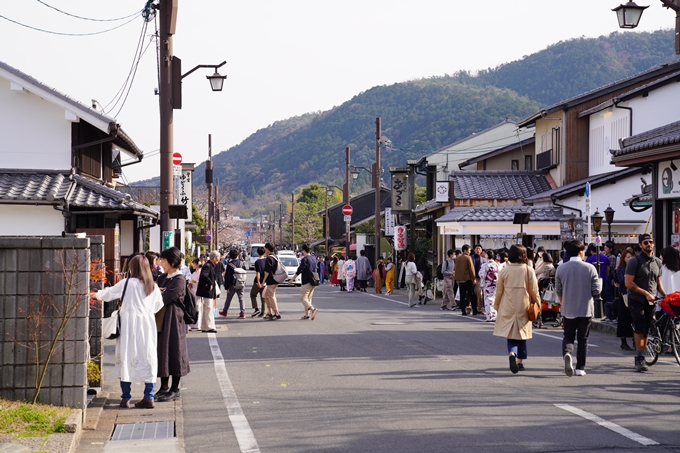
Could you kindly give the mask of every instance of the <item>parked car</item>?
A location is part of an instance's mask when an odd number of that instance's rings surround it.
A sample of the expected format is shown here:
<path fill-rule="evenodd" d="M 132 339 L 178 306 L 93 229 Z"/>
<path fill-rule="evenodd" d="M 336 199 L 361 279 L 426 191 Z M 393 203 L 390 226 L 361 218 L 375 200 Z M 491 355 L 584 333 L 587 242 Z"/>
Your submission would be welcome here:
<path fill-rule="evenodd" d="M 299 261 L 297 259 L 294 255 L 277 253 L 277 257 L 281 263 L 285 266 L 288 273 L 288 279 L 293 277 L 299 265 Z M 297 287 L 301 286 L 301 277 L 302 276 L 298 275 L 294 282 Z"/>

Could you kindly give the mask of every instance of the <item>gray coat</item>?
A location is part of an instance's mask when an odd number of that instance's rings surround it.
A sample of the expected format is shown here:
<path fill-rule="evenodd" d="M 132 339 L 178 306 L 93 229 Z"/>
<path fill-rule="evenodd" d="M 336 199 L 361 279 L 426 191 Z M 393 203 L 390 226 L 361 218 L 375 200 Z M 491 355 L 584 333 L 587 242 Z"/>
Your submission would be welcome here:
<path fill-rule="evenodd" d="M 183 302 L 186 289 L 186 278 L 180 273 L 176 274 L 171 277 L 164 273 L 159 276 L 156 282 L 160 288 L 165 288 L 162 294 L 164 306 L 158 314 L 164 311 L 161 322 L 157 316 L 158 339 L 157 343 L 158 359 L 158 377 L 186 376 L 190 370 L 186 339 L 186 325 L 184 321 Z"/>
<path fill-rule="evenodd" d="M 357 280 L 369 280 L 372 275 L 372 270 L 370 262 L 367 257 L 363 256 L 357 257 L 356 264 L 357 272 L 356 276 Z"/>

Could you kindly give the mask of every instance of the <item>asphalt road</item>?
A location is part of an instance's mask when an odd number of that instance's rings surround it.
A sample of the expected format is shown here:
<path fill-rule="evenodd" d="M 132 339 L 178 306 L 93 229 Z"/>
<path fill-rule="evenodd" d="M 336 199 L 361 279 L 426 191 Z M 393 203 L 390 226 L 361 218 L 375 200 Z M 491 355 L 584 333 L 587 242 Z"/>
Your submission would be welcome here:
<path fill-rule="evenodd" d="M 248 319 L 238 320 L 238 303 L 233 303 L 227 319 L 218 319 L 218 334 L 189 333 L 188 341 L 192 372 L 182 382 L 185 447 L 188 453 L 257 451 L 268 452 L 499 452 L 634 451 L 657 452 L 680 451 L 680 369 L 670 357 L 664 357 L 645 374 L 635 373 L 632 353 L 621 351 L 616 337 L 592 332 L 585 377 L 566 377 L 561 356 L 561 330 L 538 329 L 529 344 L 529 359 L 525 361 L 526 371 L 513 376 L 509 370 L 505 339 L 492 336 L 493 325 L 476 318 L 438 310 L 439 303 L 408 308 L 403 290 L 396 296 L 344 292 L 325 284 L 315 291 L 314 303 L 320 310 L 316 321 L 303 321 L 298 288 L 281 287 L 277 292 L 282 319 L 274 322 L 251 317 L 250 300 L 246 301 Z"/>

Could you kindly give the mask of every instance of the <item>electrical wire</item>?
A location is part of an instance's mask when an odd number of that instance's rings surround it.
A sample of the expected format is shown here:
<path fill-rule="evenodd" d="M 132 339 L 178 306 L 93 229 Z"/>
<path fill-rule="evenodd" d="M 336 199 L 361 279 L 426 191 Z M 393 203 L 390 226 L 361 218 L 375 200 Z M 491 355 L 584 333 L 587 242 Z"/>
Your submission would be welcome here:
<path fill-rule="evenodd" d="M 142 24 L 142 28 L 140 31 L 140 35 L 137 42 L 134 55 L 132 61 L 131 67 L 125 80 L 123 84 L 114 96 L 111 101 L 105 105 L 101 110 L 105 112 L 114 101 L 117 101 L 110 110 L 114 109 L 118 103 L 118 101 L 129 81 L 136 61 L 137 61 L 139 52 L 142 45 L 146 22 Z"/>
<path fill-rule="evenodd" d="M 36 0 L 41 4 L 58 12 L 74 18 L 90 21 L 101 22 L 110 22 L 123 20 L 128 19 L 141 13 L 145 11 L 146 7 L 133 13 L 129 15 L 117 18 L 107 19 L 99 19 L 91 18 L 80 16 L 66 12 L 55 7 L 41 0 Z"/>
<path fill-rule="evenodd" d="M 122 27 L 134 21 L 138 17 L 133 17 L 127 21 L 121 24 L 111 28 L 104 30 L 96 32 L 86 33 L 67 33 L 57 32 L 36 27 L 25 24 L 9 18 L 3 15 L 0 15 L 0 18 L 23 27 L 36 31 L 55 35 L 66 36 L 72 36 L 77 37 L 97 35 L 112 31 Z"/>
<path fill-rule="evenodd" d="M 152 41 L 151 39 L 141 54 L 135 65 L 134 72 L 132 75 L 132 78 L 129 84 L 128 90 L 124 97 L 121 105 L 116 114 L 113 118 L 117 118 L 124 106 L 131 91 L 134 81 L 139 63 Z"/>

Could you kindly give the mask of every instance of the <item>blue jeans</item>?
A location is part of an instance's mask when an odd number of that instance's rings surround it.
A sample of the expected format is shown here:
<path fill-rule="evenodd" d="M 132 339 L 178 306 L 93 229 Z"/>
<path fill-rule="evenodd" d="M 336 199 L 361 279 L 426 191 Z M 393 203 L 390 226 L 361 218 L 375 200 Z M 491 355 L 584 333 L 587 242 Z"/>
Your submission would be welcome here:
<path fill-rule="evenodd" d="M 122 392 L 121 399 L 124 400 L 131 400 L 131 382 L 120 381 L 121 388 Z M 149 400 L 153 400 L 154 398 L 155 383 L 145 383 L 144 395 L 144 399 Z"/>
<path fill-rule="evenodd" d="M 507 339 L 507 347 L 509 353 L 514 353 L 518 359 L 527 359 L 527 340 L 521 340 Z"/>

